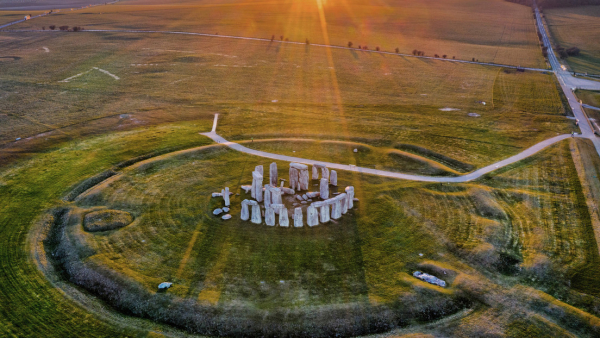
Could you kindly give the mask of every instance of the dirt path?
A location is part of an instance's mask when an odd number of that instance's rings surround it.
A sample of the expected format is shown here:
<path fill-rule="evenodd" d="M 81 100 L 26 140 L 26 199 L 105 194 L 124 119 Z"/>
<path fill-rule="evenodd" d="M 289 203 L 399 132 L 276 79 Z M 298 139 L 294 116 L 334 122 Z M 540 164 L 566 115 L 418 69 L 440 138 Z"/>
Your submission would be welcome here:
<path fill-rule="evenodd" d="M 374 175 L 415 181 L 430 182 L 440 182 L 457 183 L 475 180 L 486 174 L 524 159 L 560 141 L 573 137 L 572 135 L 565 134 L 554 137 L 541 142 L 525 150 L 518 154 L 465 175 L 457 177 L 443 177 L 412 175 L 375 169 L 313 160 L 290 156 L 275 154 L 252 149 L 245 147 L 240 144 L 228 141 L 216 133 L 216 127 L 219 115 L 215 115 L 213 126 L 213 131 L 200 134 L 210 138 L 219 144 L 226 145 L 232 149 L 252 155 L 284 161 L 295 162 L 311 165 L 318 164 L 322 164 L 331 169 L 345 170 Z M 584 137 L 579 134 L 574 137 Z"/>

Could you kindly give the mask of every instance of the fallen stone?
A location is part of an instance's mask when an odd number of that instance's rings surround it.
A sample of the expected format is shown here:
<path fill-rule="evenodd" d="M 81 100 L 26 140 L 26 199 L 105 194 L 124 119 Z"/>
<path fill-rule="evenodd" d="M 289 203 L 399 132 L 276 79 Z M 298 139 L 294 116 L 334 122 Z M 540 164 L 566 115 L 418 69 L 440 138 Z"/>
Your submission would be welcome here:
<path fill-rule="evenodd" d="M 173 283 L 167 282 L 163 282 L 159 284 L 158 287 L 159 290 L 167 289 L 171 287 Z"/>
<path fill-rule="evenodd" d="M 302 201 L 299 203 L 303 204 L 307 204 L 309 202 L 305 201 Z"/>
<path fill-rule="evenodd" d="M 220 208 L 218 208 L 213 211 L 213 215 L 218 215 L 222 213 L 224 211 Z"/>
<path fill-rule="evenodd" d="M 290 188 L 282 187 L 280 187 L 280 189 L 284 194 L 293 195 L 295 194 L 295 190 Z"/>
<path fill-rule="evenodd" d="M 303 200 L 302 196 L 298 195 L 295 195 L 295 197 L 298 201 L 302 201 Z"/>
<path fill-rule="evenodd" d="M 225 212 L 229 212 L 230 208 L 226 207 L 225 207 L 221 209 Z"/>
<path fill-rule="evenodd" d="M 307 200 L 308 198 L 309 197 L 305 194 L 302 195 L 303 200 Z"/>
<path fill-rule="evenodd" d="M 229 214 L 227 214 L 221 217 L 223 218 L 221 219 L 226 220 L 230 219 L 233 217 Z"/>
<path fill-rule="evenodd" d="M 446 286 L 446 282 L 436 277 L 419 271 L 414 271 L 413 276 L 431 284 L 439 286 L 444 287 Z"/>
<path fill-rule="evenodd" d="M 321 192 L 308 192 L 306 193 L 307 197 L 312 198 L 314 198 L 319 197 L 320 193 Z"/>
<path fill-rule="evenodd" d="M 215 197 L 221 197 L 224 195 L 221 193 L 212 193 L 212 197 L 214 198 Z"/>
<path fill-rule="evenodd" d="M 250 190 L 251 192 L 252 187 L 251 185 L 242 185 L 241 187 L 247 194 Z"/>
<path fill-rule="evenodd" d="M 354 153 L 357 153 L 358 151 L 359 150 L 355 148 L 354 151 Z"/>

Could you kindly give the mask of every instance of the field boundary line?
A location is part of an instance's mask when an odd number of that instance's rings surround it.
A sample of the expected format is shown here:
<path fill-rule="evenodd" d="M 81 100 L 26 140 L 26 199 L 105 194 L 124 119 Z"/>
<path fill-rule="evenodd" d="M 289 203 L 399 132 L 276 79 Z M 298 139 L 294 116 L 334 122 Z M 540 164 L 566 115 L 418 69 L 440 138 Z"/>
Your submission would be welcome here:
<path fill-rule="evenodd" d="M 497 67 L 515 69 L 520 69 L 538 72 L 545 72 L 552 73 L 553 69 L 544 69 L 532 67 L 525 67 L 487 62 L 482 62 L 442 58 L 441 57 L 419 56 L 410 54 L 371 50 L 367 50 L 335 45 L 321 44 L 316 44 L 312 43 L 308 44 L 294 41 L 285 41 L 273 40 L 265 38 L 248 37 L 229 35 L 221 35 L 204 33 L 177 31 L 143 30 L 128 30 L 106 29 L 85 29 L 76 33 L 86 32 L 91 33 L 124 33 L 147 34 L 176 34 L 229 39 L 234 39 L 254 41 L 295 45 L 304 45 L 325 48 L 332 48 L 336 49 L 357 51 L 369 53 L 374 53 L 424 59 L 458 63 Z M 67 32 L 42 30 L 1 30 L 0 32 L 9 33 L 35 32 L 46 33 L 71 33 Z"/>

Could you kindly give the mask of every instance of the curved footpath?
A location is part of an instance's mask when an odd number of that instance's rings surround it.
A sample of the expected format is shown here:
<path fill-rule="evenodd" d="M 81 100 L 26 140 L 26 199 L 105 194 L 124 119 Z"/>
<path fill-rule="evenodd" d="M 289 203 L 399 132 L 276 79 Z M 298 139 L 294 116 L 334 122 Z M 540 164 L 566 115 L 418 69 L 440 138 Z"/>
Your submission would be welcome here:
<path fill-rule="evenodd" d="M 567 134 L 560 135 L 541 142 L 525 150 L 518 154 L 465 175 L 454 177 L 443 177 L 414 175 L 388 171 L 342 164 L 319 161 L 290 156 L 271 153 L 248 148 L 237 143 L 228 141 L 216 133 L 216 128 L 219 114 L 215 114 L 215 117 L 212 131 L 207 133 L 199 133 L 222 145 L 223 144 L 235 150 L 252 155 L 278 160 L 301 163 L 309 165 L 319 164 L 323 164 L 332 169 L 351 171 L 380 176 L 407 180 L 427 182 L 441 182 L 456 183 L 472 181 L 479 178 L 484 175 L 493 171 L 524 159 L 556 143 L 574 136 Z M 575 135 L 575 137 L 579 137 L 588 138 L 580 135 Z"/>

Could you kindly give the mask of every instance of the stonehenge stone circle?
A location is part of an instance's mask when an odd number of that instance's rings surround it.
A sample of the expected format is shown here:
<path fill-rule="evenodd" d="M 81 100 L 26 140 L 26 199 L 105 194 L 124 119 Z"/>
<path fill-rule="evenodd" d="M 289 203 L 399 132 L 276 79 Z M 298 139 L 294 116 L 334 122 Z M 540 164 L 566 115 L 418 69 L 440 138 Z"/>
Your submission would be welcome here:
<path fill-rule="evenodd" d="M 256 199 L 258 202 L 262 202 L 263 198 L 263 175 L 258 172 L 259 171 L 254 171 L 252 174 L 253 178 L 252 187 L 252 198 Z"/>
<path fill-rule="evenodd" d="M 255 167 L 255 171 L 258 171 L 263 177 L 264 175 L 264 170 L 263 165 L 258 165 Z"/>
<path fill-rule="evenodd" d="M 320 181 L 320 197 L 325 200 L 329 198 L 329 184 L 328 179 L 324 178 L 323 177 Z"/>
<path fill-rule="evenodd" d="M 334 170 L 332 170 L 330 176 L 330 184 L 334 186 L 337 186 L 337 172 Z"/>
<path fill-rule="evenodd" d="M 228 186 L 227 188 L 226 186 L 224 190 L 222 190 L 223 199 L 224 199 L 225 206 L 230 206 L 230 194 Z"/>
<path fill-rule="evenodd" d="M 265 219 L 266 224 L 269 226 L 275 226 L 275 211 L 273 207 L 271 206 L 270 206 L 266 208 Z"/>
<path fill-rule="evenodd" d="M 298 187 L 299 189 L 299 175 L 298 170 L 290 165 L 289 174 L 289 180 L 290 188 L 296 190 Z"/>
<path fill-rule="evenodd" d="M 268 208 L 272 203 L 272 198 L 271 185 L 267 184 L 264 187 L 264 194 L 263 198 L 264 200 L 264 204 L 265 208 Z"/>
<path fill-rule="evenodd" d="M 270 184 L 274 186 L 277 186 L 278 174 L 277 168 L 277 164 L 274 162 L 270 164 Z"/>
<path fill-rule="evenodd" d="M 271 204 L 283 204 L 282 199 L 281 194 L 282 196 L 282 192 L 281 188 L 272 188 L 270 189 L 271 193 Z"/>
<path fill-rule="evenodd" d="M 346 197 L 348 209 L 352 209 L 353 208 L 354 194 L 354 188 L 353 186 L 349 186 L 345 188 L 346 195 L 347 195 Z"/>
<path fill-rule="evenodd" d="M 342 214 L 346 214 L 348 210 L 347 195 L 346 193 L 343 193 L 339 195 L 335 198 L 339 198 L 341 200 Z"/>
<path fill-rule="evenodd" d="M 241 204 L 242 206 L 241 215 L 241 219 L 245 221 L 249 220 L 249 217 L 250 219 L 248 204 L 249 206 L 249 200 L 245 199 L 246 200 L 243 200 Z"/>
<path fill-rule="evenodd" d="M 293 218 L 294 220 L 294 227 L 303 227 L 303 216 L 302 209 L 301 207 L 297 207 L 296 209 L 295 207 L 294 214 Z"/>
<path fill-rule="evenodd" d="M 320 221 L 321 223 L 325 223 L 330 221 L 330 207 L 328 203 L 323 203 L 320 207 L 320 212 L 319 210 L 320 217 Z"/>
<path fill-rule="evenodd" d="M 312 167 L 312 179 L 314 180 L 319 179 L 319 176 L 318 169 L 314 164 Z"/>
<path fill-rule="evenodd" d="M 260 224 L 262 223 L 261 210 L 260 206 L 258 203 L 258 202 L 250 200 L 249 203 L 252 207 L 251 222 L 256 224 Z"/>
<path fill-rule="evenodd" d="M 307 207 L 307 223 L 309 227 L 315 226 L 319 224 L 318 212 L 315 206 L 311 205 Z"/>

